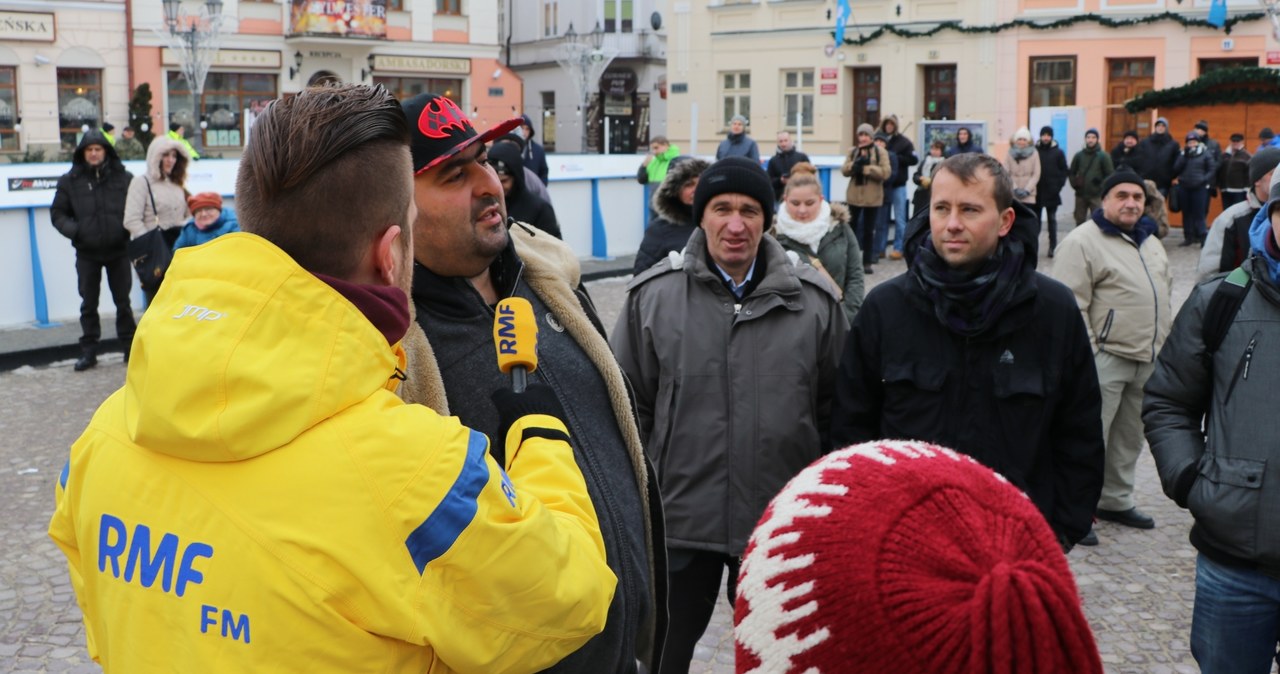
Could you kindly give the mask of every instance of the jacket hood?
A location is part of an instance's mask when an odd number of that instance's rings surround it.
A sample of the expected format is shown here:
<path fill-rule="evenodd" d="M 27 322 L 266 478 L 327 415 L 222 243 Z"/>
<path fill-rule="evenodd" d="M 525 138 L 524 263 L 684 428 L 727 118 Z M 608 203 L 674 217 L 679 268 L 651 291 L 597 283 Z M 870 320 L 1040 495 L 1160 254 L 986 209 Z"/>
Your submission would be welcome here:
<path fill-rule="evenodd" d="M 1024 264 L 1034 270 L 1037 264 L 1040 221 L 1035 212 L 1024 203 L 1014 200 L 1012 206 L 1015 216 L 1014 222 L 1010 232 L 1003 238 L 1020 240 L 1024 244 L 1026 253 Z M 926 209 L 911 219 L 908 225 L 903 252 L 909 266 L 917 251 L 931 233 L 929 221 L 929 211 Z"/>
<path fill-rule="evenodd" d="M 877 128 L 878 131 L 892 135 L 886 129 L 886 124 L 891 122 L 894 126 L 894 130 L 893 134 L 901 134 L 901 127 L 897 115 L 889 115 L 883 118 Z"/>
<path fill-rule="evenodd" d="M 500 161 L 507 166 L 510 174 L 514 181 L 514 186 L 510 197 L 517 197 L 526 190 L 525 175 L 521 150 L 512 143 L 495 143 L 488 152 L 488 159 Z"/>
<path fill-rule="evenodd" d="M 529 135 L 526 140 L 530 143 L 533 141 L 536 131 L 532 120 L 528 114 L 522 114 L 521 117 L 523 123 L 529 127 Z"/>
<path fill-rule="evenodd" d="M 123 169 L 123 165 L 113 145 L 107 141 L 101 130 L 97 129 L 91 129 L 84 134 L 74 152 L 72 162 L 73 168 L 88 169 L 89 165 L 84 157 L 85 149 L 90 145 L 96 144 L 105 148 L 106 156 L 103 165 L 116 169 Z"/>
<path fill-rule="evenodd" d="M 656 214 L 661 218 L 675 224 L 686 225 L 693 225 L 692 205 L 686 206 L 680 201 L 679 194 L 684 183 L 696 176 L 700 175 L 709 167 L 709 163 L 701 159 L 689 157 L 673 159 L 663 181 L 651 198 L 651 204 Z"/>
<path fill-rule="evenodd" d="M 203 246 L 179 250 L 156 299 L 138 326 L 123 390 L 125 427 L 132 441 L 150 450 L 189 461 L 231 462 L 263 455 L 288 443 L 326 419 L 395 384 L 397 369 L 404 366 L 402 349 L 393 346 L 356 306 L 265 239 L 246 233 L 232 233 Z"/>
<path fill-rule="evenodd" d="M 185 143 L 179 142 L 165 136 L 157 135 L 148 148 L 146 160 L 146 175 L 153 182 L 159 182 L 163 180 L 161 172 L 161 159 L 169 150 L 176 150 L 180 161 L 189 167 L 191 159 Z"/>

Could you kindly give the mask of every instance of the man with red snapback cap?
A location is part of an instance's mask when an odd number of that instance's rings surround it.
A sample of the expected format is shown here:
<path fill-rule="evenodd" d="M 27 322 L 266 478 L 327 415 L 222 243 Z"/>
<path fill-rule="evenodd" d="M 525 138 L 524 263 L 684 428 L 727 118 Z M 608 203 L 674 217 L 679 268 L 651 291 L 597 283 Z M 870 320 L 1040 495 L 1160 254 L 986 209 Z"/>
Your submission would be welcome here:
<path fill-rule="evenodd" d="M 600 522 L 609 566 L 619 580 L 603 631 L 549 671 L 559 672 L 632 672 L 656 669 L 665 632 L 665 556 L 658 486 L 643 452 L 626 381 L 613 356 L 589 298 L 581 288 L 579 264 L 571 249 L 553 236 L 507 216 L 501 183 L 488 160 L 486 144 L 520 125 L 516 117 L 479 134 L 454 102 L 440 95 L 423 94 L 401 102 L 411 128 L 415 200 L 419 208 L 414 227 L 415 264 L 412 293 L 417 325 L 406 338 L 407 376 L 400 393 L 406 400 L 423 403 L 479 430 L 498 430 L 499 416 L 489 399 L 494 391 L 511 387 L 509 379 L 498 370 L 491 345 L 495 303 L 506 297 L 522 297 L 532 304 L 539 328 L 537 369 L 528 377 L 551 388 L 568 413 L 566 420 L 574 451 Z"/>

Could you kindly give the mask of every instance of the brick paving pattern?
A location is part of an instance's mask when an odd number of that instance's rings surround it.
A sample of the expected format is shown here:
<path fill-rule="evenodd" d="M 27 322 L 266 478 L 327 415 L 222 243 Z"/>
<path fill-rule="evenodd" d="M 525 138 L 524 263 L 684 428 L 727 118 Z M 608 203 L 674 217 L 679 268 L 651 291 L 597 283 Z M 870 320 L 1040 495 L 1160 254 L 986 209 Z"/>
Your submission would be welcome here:
<path fill-rule="evenodd" d="M 80 618 L 61 555 L 45 533 L 53 502 L 53 483 L 66 459 L 67 448 L 81 431 L 100 402 L 123 383 L 124 370 L 118 354 L 107 354 L 99 367 L 84 373 L 73 373 L 69 361 L 44 368 L 24 368 L 0 375 L 0 501 L 0 537 L 6 544 L 0 554 L 0 672 L 100 672 L 86 657 Z M 1104 522 L 1096 528 L 1102 544 L 1095 548 L 1076 548 L 1069 557 L 1108 672 L 1114 674 L 1194 673 L 1198 671 L 1189 653 L 1188 638 L 1194 590 L 1194 550 L 1186 540 L 1191 518 L 1162 495 L 1149 453 L 1143 453 L 1138 472 L 1138 504 L 1158 521 L 1156 530 L 1139 531 Z M 723 600 L 696 652 L 693 672 L 733 673 L 732 611 Z M 1175 230 L 1165 242 L 1176 274 L 1175 303 L 1180 304 L 1190 290 L 1198 248 L 1179 248 L 1181 233 Z M 613 328 L 622 300 L 626 279 L 608 279 L 588 284 L 606 326 Z M 883 262 L 868 279 L 868 288 L 905 270 L 902 262 Z M 1053 261 L 1041 256 L 1041 269 L 1047 271 Z"/>

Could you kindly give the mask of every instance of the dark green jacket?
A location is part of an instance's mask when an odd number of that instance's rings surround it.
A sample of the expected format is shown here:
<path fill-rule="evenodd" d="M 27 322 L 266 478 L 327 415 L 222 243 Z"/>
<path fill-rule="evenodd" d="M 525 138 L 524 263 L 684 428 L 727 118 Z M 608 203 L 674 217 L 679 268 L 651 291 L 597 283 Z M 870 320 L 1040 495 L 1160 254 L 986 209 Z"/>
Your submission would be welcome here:
<path fill-rule="evenodd" d="M 1069 180 L 1076 192 L 1077 198 L 1097 199 L 1101 197 L 1101 187 L 1106 178 L 1114 172 L 1112 160 L 1109 154 L 1102 150 L 1099 145 L 1092 148 L 1086 148 L 1076 153 L 1071 162 L 1069 169 Z"/>

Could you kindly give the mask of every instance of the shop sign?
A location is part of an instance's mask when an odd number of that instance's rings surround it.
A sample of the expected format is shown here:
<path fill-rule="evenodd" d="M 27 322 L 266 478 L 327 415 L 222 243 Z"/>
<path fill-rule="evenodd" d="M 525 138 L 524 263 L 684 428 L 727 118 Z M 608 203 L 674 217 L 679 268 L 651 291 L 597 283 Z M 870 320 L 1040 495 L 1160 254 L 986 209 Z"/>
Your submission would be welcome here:
<path fill-rule="evenodd" d="M 615 96 L 626 96 L 636 91 L 638 84 L 638 77 L 633 70 L 625 68 L 607 70 L 602 74 L 599 81 L 600 91 L 606 95 Z"/>
<path fill-rule="evenodd" d="M 837 83 L 822 83 L 820 87 L 820 93 L 823 95 L 832 95 L 837 93 Z"/>
<path fill-rule="evenodd" d="M 421 72 L 442 73 L 466 75 L 471 72 L 471 61 L 467 59 L 382 55 L 378 54 L 374 58 L 373 71 Z"/>
<path fill-rule="evenodd" d="M 387 0 L 291 0 L 290 35 L 330 35 L 366 38 L 386 38 L 386 26 Z"/>
<path fill-rule="evenodd" d="M 281 55 L 279 51 L 221 49 L 216 52 L 212 63 L 213 67 L 262 68 L 279 69 L 281 65 Z M 176 66 L 182 63 L 174 51 L 165 47 L 162 51 L 162 64 Z"/>
<path fill-rule="evenodd" d="M 1266 63 L 1269 65 L 1280 64 L 1280 51 L 1267 51 L 1266 54 Z"/>
<path fill-rule="evenodd" d="M 825 80 L 834 79 L 838 79 L 838 69 L 833 67 L 825 67 L 821 69 L 821 79 Z"/>
<path fill-rule="evenodd" d="M 55 15 L 51 13 L 0 12 L 0 40 L 38 41 L 55 42 Z"/>

